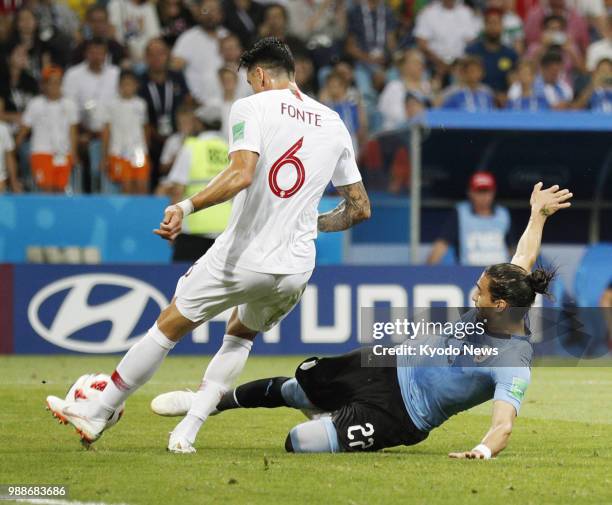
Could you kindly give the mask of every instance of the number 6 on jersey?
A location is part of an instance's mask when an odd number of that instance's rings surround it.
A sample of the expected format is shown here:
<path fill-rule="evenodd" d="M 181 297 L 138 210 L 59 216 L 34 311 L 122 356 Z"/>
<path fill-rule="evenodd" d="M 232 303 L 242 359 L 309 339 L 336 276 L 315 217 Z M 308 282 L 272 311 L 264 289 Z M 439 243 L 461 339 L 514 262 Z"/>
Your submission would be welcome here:
<path fill-rule="evenodd" d="M 289 198 L 299 191 L 305 180 L 305 170 L 302 161 L 295 155 L 302 146 L 303 142 L 303 136 L 283 154 L 272 166 L 269 173 L 269 185 L 273 193 L 280 198 Z M 295 168 L 297 177 L 293 185 L 287 189 L 283 189 L 279 186 L 278 181 L 279 172 L 284 165 L 291 165 Z"/>

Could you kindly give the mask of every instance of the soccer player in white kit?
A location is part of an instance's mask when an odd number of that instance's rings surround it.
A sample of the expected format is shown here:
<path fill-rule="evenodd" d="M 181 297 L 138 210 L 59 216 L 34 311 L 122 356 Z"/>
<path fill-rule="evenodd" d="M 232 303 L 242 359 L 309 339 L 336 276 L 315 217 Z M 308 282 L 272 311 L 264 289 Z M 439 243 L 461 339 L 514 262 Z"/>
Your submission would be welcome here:
<path fill-rule="evenodd" d="M 127 352 L 112 375 L 112 380 L 97 400 L 74 403 L 52 396 L 47 398 L 48 408 L 59 418 L 72 424 L 86 443 L 92 443 L 100 437 L 114 411 L 137 389 L 150 379 L 168 353 L 185 334 L 229 308 L 234 308 L 220 349 L 209 364 L 190 410 L 169 436 L 168 451 L 180 453 L 196 452 L 193 445 L 199 429 L 225 392 L 229 390 L 243 369 L 257 333 L 266 331 L 278 324 L 299 301 L 315 265 L 315 240 L 318 230 L 327 232 L 344 230 L 370 217 L 370 204 L 357 167 L 350 135 L 337 113 L 301 93 L 294 82 L 294 60 L 288 47 L 276 38 L 267 38 L 259 41 L 242 55 L 241 63 L 247 70 L 248 80 L 255 94 L 234 103 L 230 115 L 230 164 L 207 187 L 189 199 L 167 208 L 157 234 L 172 241 L 180 232 L 182 221 L 186 215 L 234 198 L 232 214 L 228 227 L 206 254 L 196 262 L 178 282 L 175 297 L 143 338 Z M 318 215 L 318 204 L 330 180 L 344 199 L 339 206 L 328 213 Z"/>

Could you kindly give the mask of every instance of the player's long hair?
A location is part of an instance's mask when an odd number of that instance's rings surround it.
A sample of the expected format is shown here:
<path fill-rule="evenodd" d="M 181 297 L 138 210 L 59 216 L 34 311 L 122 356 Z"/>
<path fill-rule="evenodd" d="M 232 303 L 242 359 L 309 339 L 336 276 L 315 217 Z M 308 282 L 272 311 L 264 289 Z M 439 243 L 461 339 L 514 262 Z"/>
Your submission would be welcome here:
<path fill-rule="evenodd" d="M 539 264 L 534 271 L 530 273 L 521 267 L 510 263 L 500 263 L 488 267 L 485 272 L 489 280 L 489 289 L 492 301 L 503 300 L 512 307 L 521 308 L 529 308 L 535 301 L 536 294 L 542 294 L 550 297 L 551 295 L 548 290 L 550 284 L 556 274 L 556 267 L 544 267 Z"/>

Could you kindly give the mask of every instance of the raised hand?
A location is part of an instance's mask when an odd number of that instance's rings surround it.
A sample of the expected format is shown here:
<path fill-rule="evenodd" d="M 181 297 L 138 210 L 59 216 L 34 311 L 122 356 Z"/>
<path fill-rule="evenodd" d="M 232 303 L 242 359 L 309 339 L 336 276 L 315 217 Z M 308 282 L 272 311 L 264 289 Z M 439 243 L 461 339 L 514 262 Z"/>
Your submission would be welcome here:
<path fill-rule="evenodd" d="M 546 217 L 551 215 L 561 209 L 570 207 L 572 205 L 569 201 L 573 195 L 568 189 L 559 189 L 559 185 L 554 185 L 546 189 L 542 189 L 543 185 L 543 182 L 538 182 L 534 187 L 530 199 L 532 211 Z"/>

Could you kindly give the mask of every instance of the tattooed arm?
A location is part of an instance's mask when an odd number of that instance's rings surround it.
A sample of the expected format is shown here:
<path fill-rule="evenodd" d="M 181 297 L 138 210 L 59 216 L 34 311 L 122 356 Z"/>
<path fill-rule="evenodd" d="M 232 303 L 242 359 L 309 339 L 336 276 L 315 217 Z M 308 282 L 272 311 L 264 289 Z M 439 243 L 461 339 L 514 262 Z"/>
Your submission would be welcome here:
<path fill-rule="evenodd" d="M 318 230 L 324 232 L 332 232 L 345 230 L 371 217 L 370 201 L 362 182 L 360 182 L 344 186 L 340 186 L 336 188 L 343 198 L 343 200 L 334 210 L 318 215 Z"/>

